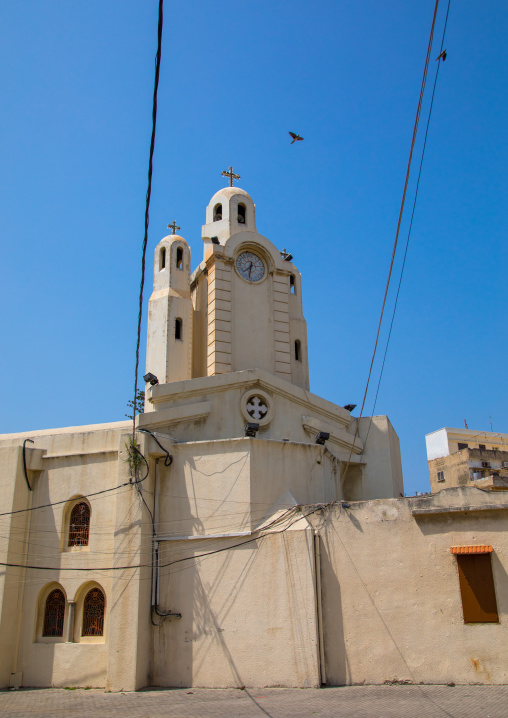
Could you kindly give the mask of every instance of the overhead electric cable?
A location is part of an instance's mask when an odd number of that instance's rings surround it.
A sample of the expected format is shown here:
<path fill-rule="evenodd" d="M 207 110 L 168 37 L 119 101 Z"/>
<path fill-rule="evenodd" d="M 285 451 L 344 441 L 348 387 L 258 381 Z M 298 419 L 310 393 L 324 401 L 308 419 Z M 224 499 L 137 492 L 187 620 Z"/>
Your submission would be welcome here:
<path fill-rule="evenodd" d="M 70 502 L 69 498 L 63 500 L 29 508 L 16 510 L 14 511 L 0 513 L 0 517 L 13 515 L 50 507 Z M 101 494 L 119 489 L 126 486 L 132 485 L 132 482 L 126 482 L 117 486 L 81 496 L 78 498 L 89 498 Z"/>
<path fill-rule="evenodd" d="M 387 297 L 391 279 L 397 246 L 409 179 L 413 153 L 418 129 L 429 64 L 432 48 L 434 31 L 439 1 L 440 0 L 436 0 L 430 33 L 419 98 L 415 120 L 403 192 L 391 258 L 384 294 L 372 356 L 360 412 L 352 445 L 344 474 L 341 478 L 340 484 L 342 485 L 345 479 L 359 431 L 360 423 L 363 414 L 374 362 L 377 350 Z M 337 501 L 339 487 L 335 499 Z"/>
<path fill-rule="evenodd" d="M 145 215 L 145 226 L 142 250 L 141 275 L 139 302 L 137 334 L 134 389 L 133 408 L 133 426 L 132 441 L 134 446 L 138 379 L 139 355 L 141 336 L 141 329 L 145 272 L 145 262 L 148 237 L 149 213 L 152 179 L 153 159 L 156 129 L 157 111 L 157 98 L 160 69 L 162 39 L 163 19 L 163 0 L 159 0 L 158 21 L 158 45 L 155 60 L 155 76 L 153 97 L 152 118 L 152 129 L 150 147 L 148 173 L 148 185 L 146 194 Z"/>
<path fill-rule="evenodd" d="M 429 62 L 432 48 L 435 23 L 439 1 L 440 0 L 436 0 L 424 69 L 415 121 L 408 162 L 403 192 L 395 237 L 387 280 L 382 305 L 374 347 L 359 418 L 361 419 L 367 395 L 374 362 L 376 354 L 383 317 L 392 273 L 397 246 L 407 190 L 414 147 L 416 139 L 427 75 Z"/>
<path fill-rule="evenodd" d="M 264 528 L 259 530 L 266 533 L 261 533 L 257 536 L 242 542 L 226 547 L 201 554 L 193 555 L 166 563 L 160 566 L 161 569 L 186 560 L 205 558 L 211 555 L 235 548 L 248 543 L 259 540 L 268 536 L 279 534 L 284 532 L 302 518 L 305 518 L 323 507 L 314 508 L 307 514 L 298 516 L 295 520 L 280 530 L 270 532 L 266 530 L 274 526 L 290 513 L 300 509 L 299 505 L 288 509 L 280 516 L 276 518 Z M 149 563 L 118 566 L 100 567 L 55 567 L 31 565 L 25 565 L 14 563 L 0 562 L 0 566 L 22 568 L 38 570 L 67 571 L 114 571 L 131 569 L 152 568 Z"/>
<path fill-rule="evenodd" d="M 417 200 L 420 181 L 428 134 L 439 70 L 441 65 L 441 59 L 437 66 L 431 99 L 423 145 L 412 211 L 405 249 L 395 301 L 388 335 L 374 402 L 372 412 L 373 416 L 375 410 L 386 360 L 388 348 L 392 332 L 401 286 L 407 255 Z M 450 7 L 451 0 L 448 0 L 447 11 L 444 26 L 440 50 L 440 56 L 442 55 Z M 371 420 L 365 441 L 367 441 L 372 421 L 372 416 Z"/>

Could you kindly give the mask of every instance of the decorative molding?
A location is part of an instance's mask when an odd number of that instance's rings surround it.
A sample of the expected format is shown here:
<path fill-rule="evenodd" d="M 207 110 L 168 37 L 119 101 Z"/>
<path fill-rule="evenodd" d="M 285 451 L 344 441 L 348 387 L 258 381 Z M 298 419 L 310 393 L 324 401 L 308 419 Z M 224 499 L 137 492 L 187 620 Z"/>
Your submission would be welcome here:
<path fill-rule="evenodd" d="M 161 425 L 168 425 L 181 423 L 205 418 L 209 415 L 211 407 L 210 402 L 199 402 L 201 403 L 188 404 L 171 408 L 158 410 L 139 415 L 139 428 L 146 428 L 155 427 Z"/>

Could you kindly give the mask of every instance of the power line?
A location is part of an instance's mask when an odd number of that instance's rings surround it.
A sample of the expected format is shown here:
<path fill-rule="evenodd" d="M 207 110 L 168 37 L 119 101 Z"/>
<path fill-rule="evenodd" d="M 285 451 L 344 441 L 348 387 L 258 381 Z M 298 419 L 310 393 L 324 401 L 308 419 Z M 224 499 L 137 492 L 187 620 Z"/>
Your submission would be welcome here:
<path fill-rule="evenodd" d="M 434 30 L 439 2 L 439 0 L 436 0 L 429 39 L 420 92 L 408 161 L 404 186 L 398 220 L 386 285 L 379 319 L 375 342 L 360 412 L 357 422 L 353 443 L 350 452 L 345 471 L 339 483 L 343 485 L 350 464 L 355 442 L 358 436 L 360 424 L 364 409 L 372 372 L 378 344 L 385 308 L 398 242 L 399 235 L 410 173 L 412 159 L 418 128 L 427 76 L 433 41 Z M 335 499 L 335 501 L 338 497 L 338 490 Z"/>
<path fill-rule="evenodd" d="M 420 181 L 426 146 L 437 81 L 442 60 L 439 60 L 436 71 L 429 111 L 425 134 L 414 199 L 412 211 L 400 276 L 390 326 L 384 354 L 372 412 L 373 416 L 375 410 L 386 360 L 388 348 L 392 332 L 402 281 L 408 250 L 417 200 Z M 443 50 L 444 42 L 450 7 L 451 0 L 448 0 L 448 4 L 440 49 L 440 56 Z M 365 442 L 367 441 L 372 422 L 372 416 L 369 425 Z"/>
<path fill-rule="evenodd" d="M 13 515 L 22 513 L 29 512 L 62 504 L 67 503 L 72 500 L 68 498 L 63 500 L 25 509 L 21 509 L 9 512 L 0 513 L 0 517 Z M 77 497 L 80 498 L 88 498 L 109 492 L 119 489 L 123 487 L 131 485 L 138 482 L 126 482 L 117 486 L 113 487 L 89 494 Z"/>
<path fill-rule="evenodd" d="M 139 302 L 137 334 L 134 389 L 133 408 L 133 426 L 132 441 L 134 445 L 135 433 L 135 425 L 137 401 L 138 372 L 139 364 L 139 356 L 141 336 L 141 328 L 143 301 L 143 296 L 145 273 L 145 262 L 148 237 L 149 215 L 151 192 L 154 147 L 156 130 L 157 108 L 157 98 L 160 69 L 162 39 L 163 19 L 163 0 L 159 0 L 158 21 L 158 45 L 155 60 L 155 76 L 153 97 L 152 118 L 152 128 L 149 157 L 148 178 L 148 185 L 146 194 L 145 215 L 145 226 L 142 250 L 141 275 Z"/>

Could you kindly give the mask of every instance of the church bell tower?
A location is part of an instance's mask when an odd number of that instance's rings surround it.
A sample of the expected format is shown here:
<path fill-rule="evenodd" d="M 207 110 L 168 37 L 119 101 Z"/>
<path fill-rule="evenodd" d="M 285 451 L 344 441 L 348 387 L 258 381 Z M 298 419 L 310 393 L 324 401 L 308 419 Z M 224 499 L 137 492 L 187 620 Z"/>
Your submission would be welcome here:
<path fill-rule="evenodd" d="M 306 323 L 303 316 L 301 276 L 285 250 L 281 252 L 270 240 L 258 233 L 256 226 L 256 207 L 251 197 L 245 190 L 232 186 L 234 179 L 240 179 L 229 167 L 229 186 L 218 191 L 211 199 L 206 210 L 206 223 L 202 226 L 203 260 L 190 277 L 190 250 L 184 238 L 174 235 L 164 238 L 156 248 L 154 270 L 154 291 L 150 300 L 148 328 L 147 370 L 155 374 L 161 384 L 200 377 L 231 373 L 249 369 L 262 369 L 304 389 L 309 389 L 309 377 Z"/>

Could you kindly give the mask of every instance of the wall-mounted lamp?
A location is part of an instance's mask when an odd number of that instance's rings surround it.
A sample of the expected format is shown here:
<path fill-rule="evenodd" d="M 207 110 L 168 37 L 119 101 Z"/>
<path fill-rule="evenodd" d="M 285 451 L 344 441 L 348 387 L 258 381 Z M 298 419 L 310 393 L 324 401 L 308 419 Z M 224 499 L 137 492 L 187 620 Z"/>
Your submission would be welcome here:
<path fill-rule="evenodd" d="M 326 441 L 330 438 L 330 433 L 321 431 L 317 434 L 315 441 L 316 444 L 320 445 L 324 445 Z"/>
<path fill-rule="evenodd" d="M 153 374 L 149 372 L 143 377 L 145 383 L 149 383 L 153 386 L 158 384 L 159 382 L 158 378 Z"/>
<path fill-rule="evenodd" d="M 255 437 L 257 432 L 259 429 L 259 423 L 249 422 L 247 422 L 245 426 L 245 437 Z"/>
<path fill-rule="evenodd" d="M 212 238 L 211 236 L 211 242 L 216 245 L 218 245 L 220 244 L 219 240 L 217 236 L 213 236 Z"/>
<path fill-rule="evenodd" d="M 342 508 L 347 509 L 351 508 L 350 507 L 350 504 L 346 502 L 342 502 L 341 504 Z"/>

